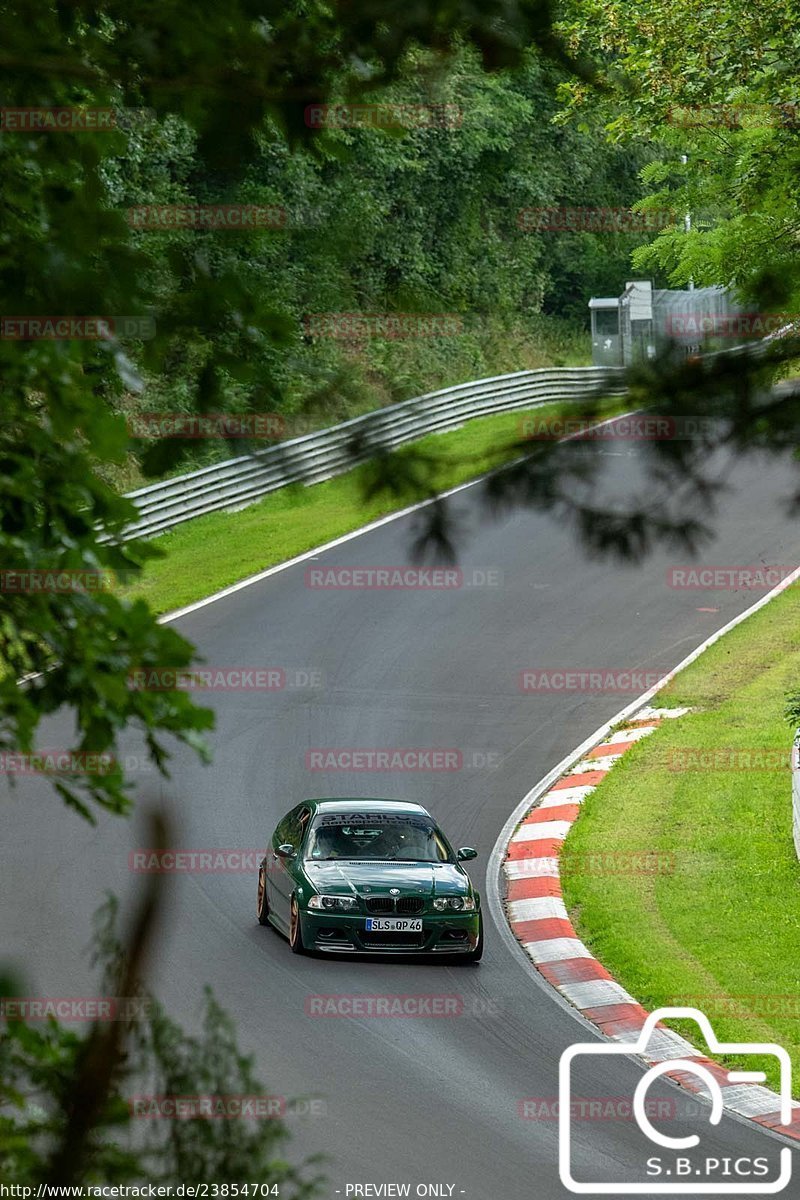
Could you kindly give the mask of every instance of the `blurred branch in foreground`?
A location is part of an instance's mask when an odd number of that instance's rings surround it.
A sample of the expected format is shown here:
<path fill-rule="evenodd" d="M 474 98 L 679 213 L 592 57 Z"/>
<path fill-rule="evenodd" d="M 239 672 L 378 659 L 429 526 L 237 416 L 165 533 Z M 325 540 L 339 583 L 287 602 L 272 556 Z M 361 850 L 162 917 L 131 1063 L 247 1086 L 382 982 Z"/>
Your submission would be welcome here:
<path fill-rule="evenodd" d="M 92 957 L 102 972 L 102 991 L 113 1010 L 108 1020 L 96 1021 L 86 1033 L 76 1032 L 50 1017 L 40 1026 L 6 1014 L 6 1027 L 0 1035 L 0 1177 L 19 1185 L 118 1184 L 125 1181 L 177 1183 L 192 1176 L 220 1182 L 256 1177 L 265 1185 L 279 1185 L 281 1197 L 304 1200 L 315 1195 L 322 1178 L 305 1174 L 315 1159 L 295 1168 L 278 1150 L 289 1135 L 282 1116 L 287 1110 L 286 1102 L 267 1108 L 265 1119 L 213 1119 L 213 1101 L 265 1097 L 265 1090 L 253 1074 L 252 1061 L 237 1048 L 232 1022 L 206 988 L 198 1036 L 187 1033 L 155 1003 L 143 983 L 163 910 L 163 875 L 149 875 L 123 941 L 117 936 L 118 902 L 112 896 L 97 914 Z M 169 845 L 168 831 L 161 816 L 150 815 L 149 844 L 158 849 Z M 172 1119 L 138 1121 L 143 1096 L 159 1102 Z M 206 1115 L 177 1115 L 180 1100 L 207 1097 Z M 19 991 L 7 976 L 0 981 L 7 1010 Z"/>

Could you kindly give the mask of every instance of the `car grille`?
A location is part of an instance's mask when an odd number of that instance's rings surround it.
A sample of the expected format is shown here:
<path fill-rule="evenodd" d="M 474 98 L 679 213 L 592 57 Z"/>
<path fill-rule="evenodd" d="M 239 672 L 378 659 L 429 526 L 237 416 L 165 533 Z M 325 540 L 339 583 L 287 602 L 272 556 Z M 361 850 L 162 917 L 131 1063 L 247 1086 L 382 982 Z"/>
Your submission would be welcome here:
<path fill-rule="evenodd" d="M 374 914 L 391 914 L 396 913 L 406 915 L 418 915 L 424 910 L 424 899 L 420 897 L 401 897 L 397 900 L 393 897 L 370 897 L 365 900 L 367 912 Z"/>

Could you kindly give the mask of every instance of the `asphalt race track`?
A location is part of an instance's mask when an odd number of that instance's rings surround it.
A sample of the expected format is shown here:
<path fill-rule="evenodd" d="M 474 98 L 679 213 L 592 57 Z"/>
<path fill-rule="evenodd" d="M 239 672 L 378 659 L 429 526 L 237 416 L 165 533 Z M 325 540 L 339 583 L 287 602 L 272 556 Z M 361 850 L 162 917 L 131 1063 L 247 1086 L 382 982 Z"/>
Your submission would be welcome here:
<path fill-rule="evenodd" d="M 218 691 L 208 696 L 218 716 L 213 766 L 204 768 L 189 751 L 178 749 L 171 783 L 145 771 L 136 775 L 139 796 L 159 801 L 172 814 L 180 848 L 263 848 L 276 820 L 305 795 L 408 797 L 428 806 L 455 844 L 478 847 L 471 875 L 484 894 L 488 857 L 507 816 L 530 787 L 570 750 L 642 690 L 591 695 L 579 692 L 521 693 L 517 677 L 525 667 L 665 671 L 763 593 L 678 590 L 666 585 L 666 569 L 686 558 L 661 551 L 634 569 L 586 559 L 563 524 L 521 511 L 493 523 L 481 514 L 474 487 L 452 497 L 463 534 L 459 564 L 468 581 L 489 575 L 489 584 L 445 590 L 317 589 L 305 583 L 308 567 L 399 566 L 406 563 L 415 518 L 405 516 L 179 619 L 210 667 L 283 667 L 288 685 L 276 692 Z M 356 1184 L 436 1184 L 440 1195 L 486 1200 L 548 1200 L 569 1195 L 558 1179 L 557 1121 L 522 1119 L 520 1100 L 558 1096 L 558 1057 L 569 1044 L 595 1037 L 542 987 L 499 935 L 485 906 L 487 949 L 481 966 L 297 958 L 278 934 L 255 923 L 256 875 L 194 873 L 171 878 L 168 920 L 151 983 L 174 1016 L 191 1026 L 206 982 L 237 1021 L 241 1047 L 256 1053 L 261 1076 L 271 1094 L 324 1100 L 290 1117 L 294 1155 L 325 1151 L 330 1197 L 381 1193 L 351 1190 Z M 0 960 L 25 964 L 28 995 L 79 996 L 97 991 L 86 955 L 91 915 L 108 889 L 130 899 L 139 882 L 129 869 L 129 852 L 141 846 L 141 823 L 102 816 L 96 829 L 83 822 L 37 779 L 22 779 L 5 803 L 2 814 Z M 716 539 L 702 554 L 704 564 L 800 564 L 800 528 L 781 507 L 795 474 L 791 466 L 755 459 L 722 464 L 732 489 L 719 508 Z M 633 1180 L 642 1138 L 630 1120 L 584 1120 L 574 1127 L 574 1170 L 587 1180 Z M 326 748 L 441 747 L 461 752 L 458 770 L 389 772 L 309 771 L 307 751 Z M 312 996 L 353 994 L 458 997 L 458 1016 L 413 1018 L 317 1017 L 310 1014 Z M 727 1117 L 703 1139 L 712 1156 L 777 1155 L 779 1141 Z M 621 495 L 645 485 L 636 444 L 602 442 L 574 450 L 603 456 L 608 487 Z M 622 1058 L 586 1078 L 582 1094 L 629 1098 L 643 1069 Z M 49 723 L 40 745 L 69 746 L 67 718 Z M 682 1097 L 666 1083 L 657 1094 L 675 1103 Z M 296 672 L 317 673 L 316 687 Z M 680 1115 L 685 1132 L 698 1126 Z"/>

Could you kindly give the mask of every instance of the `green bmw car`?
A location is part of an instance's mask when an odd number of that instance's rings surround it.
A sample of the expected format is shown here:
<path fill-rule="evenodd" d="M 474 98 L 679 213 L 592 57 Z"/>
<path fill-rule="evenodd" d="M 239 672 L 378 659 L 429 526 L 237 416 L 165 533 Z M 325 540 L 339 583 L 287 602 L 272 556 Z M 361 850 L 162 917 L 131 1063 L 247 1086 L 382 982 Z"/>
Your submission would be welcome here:
<path fill-rule="evenodd" d="M 303 801 L 279 822 L 259 869 L 257 913 L 260 925 L 270 924 L 288 937 L 292 951 L 356 954 L 421 954 L 446 957 L 461 962 L 477 962 L 483 954 L 483 925 L 479 897 L 460 862 L 477 857 L 475 850 L 466 846 L 455 852 L 428 812 L 419 804 L 377 799 L 320 799 Z"/>

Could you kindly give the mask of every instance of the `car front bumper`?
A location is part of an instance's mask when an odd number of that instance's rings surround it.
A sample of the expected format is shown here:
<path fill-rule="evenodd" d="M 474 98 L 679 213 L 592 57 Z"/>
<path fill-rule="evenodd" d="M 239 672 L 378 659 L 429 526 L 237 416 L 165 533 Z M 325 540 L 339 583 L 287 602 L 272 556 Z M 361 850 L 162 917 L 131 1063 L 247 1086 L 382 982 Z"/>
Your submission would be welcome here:
<path fill-rule="evenodd" d="M 329 953 L 356 954 L 429 954 L 434 955 L 465 954 L 475 949 L 478 944 L 481 912 L 477 909 L 471 913 L 422 914 L 422 931 L 418 933 L 367 932 L 365 914 L 322 913 L 305 911 L 300 914 L 303 943 L 307 949 Z"/>

